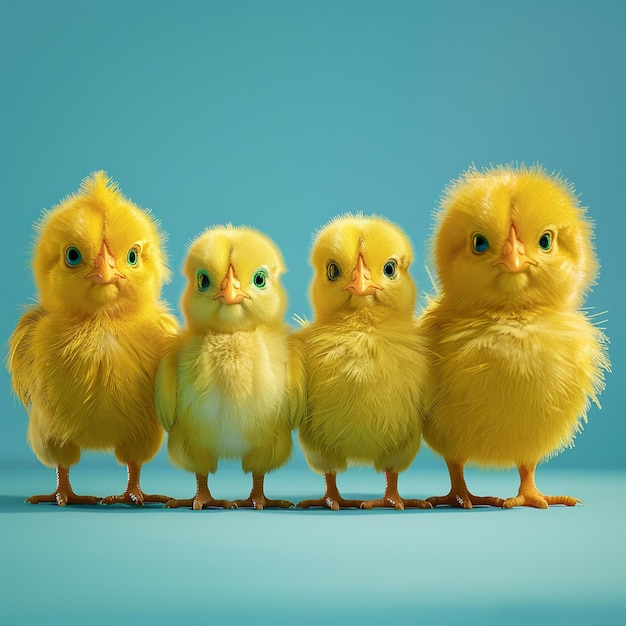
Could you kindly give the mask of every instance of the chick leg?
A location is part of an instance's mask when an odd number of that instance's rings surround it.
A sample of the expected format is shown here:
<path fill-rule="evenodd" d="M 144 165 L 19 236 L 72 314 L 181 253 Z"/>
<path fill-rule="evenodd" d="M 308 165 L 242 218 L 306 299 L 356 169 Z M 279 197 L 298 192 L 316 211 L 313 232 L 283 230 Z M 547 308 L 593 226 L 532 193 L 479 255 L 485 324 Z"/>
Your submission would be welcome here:
<path fill-rule="evenodd" d="M 94 496 L 83 496 L 75 494 L 71 487 L 69 479 L 69 468 L 60 465 L 56 467 L 57 486 L 55 491 L 49 494 L 43 495 L 34 495 L 25 500 L 32 504 L 37 504 L 41 502 L 52 502 L 62 506 L 69 504 L 90 504 L 94 505 L 99 503 L 101 499 Z"/>
<path fill-rule="evenodd" d="M 253 508 L 257 510 L 262 510 L 270 507 L 289 508 L 294 506 L 292 502 L 284 500 L 275 500 L 266 498 L 264 491 L 264 475 L 257 475 L 253 474 L 253 484 L 252 489 L 248 498 L 244 500 L 236 500 L 235 503 L 239 508 Z"/>
<path fill-rule="evenodd" d="M 546 509 L 551 505 L 559 505 L 573 506 L 583 501 L 570 496 L 547 496 L 541 493 L 537 488 L 535 482 L 535 476 L 536 464 L 530 467 L 522 465 L 518 469 L 520 476 L 520 485 L 517 497 L 507 498 L 503 503 L 504 508 L 512 508 L 516 506 L 528 506 L 537 508 Z"/>
<path fill-rule="evenodd" d="M 390 470 L 385 470 L 386 482 L 385 493 L 381 499 L 365 501 L 361 504 L 361 508 L 368 509 L 384 507 L 393 508 L 397 510 L 403 510 L 406 508 L 417 508 L 428 509 L 433 508 L 431 503 L 420 499 L 404 499 L 399 494 L 397 485 L 398 479 L 398 473 Z"/>
<path fill-rule="evenodd" d="M 114 495 L 103 498 L 102 503 L 106 505 L 120 503 L 133 504 L 141 506 L 146 503 L 155 502 L 165 503 L 170 499 L 168 496 L 160 495 L 152 495 L 146 494 L 141 490 L 140 483 L 140 475 L 142 464 L 131 462 L 127 464 L 127 473 L 128 477 L 127 486 L 124 492 L 120 495 Z"/>
<path fill-rule="evenodd" d="M 165 505 L 166 508 L 174 508 L 189 507 L 195 510 L 201 510 L 204 508 L 238 508 L 235 502 L 227 500 L 217 500 L 213 498 L 208 487 L 208 476 L 202 474 L 196 473 L 197 490 L 195 496 L 189 499 L 169 499 Z"/>
<path fill-rule="evenodd" d="M 447 462 L 451 483 L 451 487 L 450 492 L 446 495 L 427 498 L 427 502 L 431 503 L 433 507 L 440 505 L 446 505 L 460 508 L 471 509 L 475 505 L 484 505 L 498 507 L 504 506 L 504 500 L 498 497 L 486 496 L 476 496 L 470 493 L 467 487 L 464 477 L 464 464 L 445 461 Z"/>
<path fill-rule="evenodd" d="M 301 508 L 320 507 L 325 507 L 334 510 L 351 507 L 358 508 L 362 505 L 362 500 L 346 500 L 342 498 L 336 484 L 336 473 L 324 473 L 326 489 L 325 495 L 321 498 L 316 500 L 305 500 L 300 502 L 297 506 Z"/>

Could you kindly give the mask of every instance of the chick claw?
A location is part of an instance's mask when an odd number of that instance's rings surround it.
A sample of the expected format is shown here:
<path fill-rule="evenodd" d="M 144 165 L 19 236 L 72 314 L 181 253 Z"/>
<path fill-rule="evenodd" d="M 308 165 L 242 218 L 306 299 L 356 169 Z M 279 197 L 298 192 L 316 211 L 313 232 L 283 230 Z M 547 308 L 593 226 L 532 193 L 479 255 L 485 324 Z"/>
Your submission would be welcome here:
<path fill-rule="evenodd" d="M 34 504 L 46 502 L 54 503 L 61 506 L 80 504 L 95 505 L 100 504 L 101 498 L 87 495 L 77 495 L 71 490 L 62 489 L 64 490 L 57 490 L 49 494 L 35 495 L 29 497 L 24 501 Z"/>
<path fill-rule="evenodd" d="M 434 507 L 441 505 L 445 505 L 458 508 L 471 509 L 475 506 L 490 506 L 499 508 L 503 507 L 505 501 L 501 498 L 492 496 L 475 496 L 468 491 L 461 495 L 451 492 L 445 496 L 428 497 L 426 501 Z"/>
<path fill-rule="evenodd" d="M 521 493 L 515 497 L 507 498 L 503 504 L 503 508 L 510 509 L 519 506 L 527 506 L 542 509 L 546 509 L 550 506 L 555 505 L 575 506 L 577 504 L 582 504 L 581 500 L 577 498 L 569 496 L 546 496 L 537 490 L 536 493 Z"/>
<path fill-rule="evenodd" d="M 238 508 L 253 508 L 256 510 L 262 510 L 265 508 L 291 508 L 295 506 L 292 502 L 284 500 L 280 500 L 268 499 L 264 497 L 250 497 L 243 500 L 234 500 Z"/>
<path fill-rule="evenodd" d="M 360 508 L 369 510 L 373 508 L 394 508 L 397 510 L 403 510 L 406 508 L 432 509 L 433 507 L 431 503 L 427 501 L 418 499 L 405 499 L 398 495 L 386 495 L 379 499 L 366 501 L 362 503 Z"/>
<path fill-rule="evenodd" d="M 195 497 L 187 499 L 169 499 L 165 504 L 165 508 L 190 508 L 193 510 L 200 510 L 208 508 L 215 508 L 230 509 L 237 508 L 236 502 L 225 500 L 215 499 L 211 496 L 207 497 L 203 497 L 202 495 L 196 495 Z"/>
<path fill-rule="evenodd" d="M 166 503 L 170 500 L 169 496 L 154 494 L 146 494 L 140 489 L 132 489 L 130 490 L 126 490 L 123 494 L 108 496 L 102 500 L 102 504 L 109 505 L 121 503 L 142 506 L 148 503 Z"/>
<path fill-rule="evenodd" d="M 360 508 L 363 503 L 361 500 L 347 500 L 338 495 L 336 496 L 325 495 L 325 496 L 319 499 L 301 501 L 297 505 L 298 508 L 305 508 L 318 507 L 327 508 L 331 510 L 336 511 L 342 508 Z"/>

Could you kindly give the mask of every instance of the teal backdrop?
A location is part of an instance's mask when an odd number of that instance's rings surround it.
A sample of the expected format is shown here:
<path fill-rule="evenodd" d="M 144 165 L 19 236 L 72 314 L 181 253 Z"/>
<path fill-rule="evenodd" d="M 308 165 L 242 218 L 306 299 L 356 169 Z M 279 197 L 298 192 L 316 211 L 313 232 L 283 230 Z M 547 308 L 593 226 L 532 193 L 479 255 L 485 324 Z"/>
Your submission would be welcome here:
<path fill-rule="evenodd" d="M 284 278 L 290 297 L 289 315 L 311 316 L 307 293 L 311 273 L 308 261 L 312 233 L 333 216 L 346 211 L 378 212 L 401 224 L 412 238 L 416 254 L 413 272 L 422 296 L 433 289 L 427 273 L 432 214 L 446 185 L 470 166 L 520 162 L 539 163 L 572 181 L 596 224 L 596 243 L 603 271 L 587 305 L 606 315 L 614 373 L 608 377 L 602 411 L 591 408 L 588 425 L 575 446 L 552 461 L 559 467 L 624 468 L 623 442 L 626 438 L 624 367 L 624 173 L 626 169 L 625 2 L 615 1 L 490 2 L 350 1 L 118 2 L 3 2 L 0 39 L 2 68 L 0 193 L 3 281 L 0 334 L 4 342 L 15 327 L 22 306 L 36 296 L 29 263 L 34 220 L 75 189 L 93 171 L 104 168 L 134 202 L 153 211 L 169 235 L 168 250 L 174 277 L 163 293 L 176 312 L 183 282 L 180 270 L 187 243 L 208 225 L 227 222 L 252 225 L 268 233 L 282 249 L 289 271 Z M 0 458 L 6 462 L 32 458 L 25 440 L 26 414 L 13 398 L 5 369 L 0 373 Z M 422 462 L 438 463 L 427 451 Z"/>

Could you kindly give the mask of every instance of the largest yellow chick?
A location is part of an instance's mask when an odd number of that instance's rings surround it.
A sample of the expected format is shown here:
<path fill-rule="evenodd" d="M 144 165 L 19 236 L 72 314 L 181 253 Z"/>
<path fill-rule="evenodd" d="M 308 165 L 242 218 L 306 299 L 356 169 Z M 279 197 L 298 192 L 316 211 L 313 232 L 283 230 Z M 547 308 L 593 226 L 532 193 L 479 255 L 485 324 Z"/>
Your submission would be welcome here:
<path fill-rule="evenodd" d="M 9 366 L 15 391 L 29 412 L 28 441 L 41 462 L 57 469 L 57 488 L 52 494 L 32 496 L 29 502 L 55 502 L 60 505 L 99 502 L 99 497 L 75 495 L 69 481 L 69 468 L 80 460 L 81 449 L 114 450 L 119 462 L 128 466 L 128 485 L 123 495 L 106 497 L 104 503 L 125 502 L 139 504 L 149 501 L 166 502 L 166 496 L 147 496 L 140 488 L 140 466 L 152 458 L 162 443 L 164 433 L 155 416 L 154 378 L 167 341 L 176 333 L 176 321 L 158 299 L 162 283 L 168 275 L 157 222 L 125 198 L 103 171 L 84 179 L 80 189 L 42 217 L 32 263 L 40 301 L 22 316 L 10 340 Z"/>
<path fill-rule="evenodd" d="M 302 501 L 300 507 L 324 506 L 334 510 L 349 506 L 402 508 L 406 506 L 430 508 L 429 504 L 421 500 L 406 500 L 399 495 L 397 486 L 398 474 L 409 466 L 418 452 L 421 436 L 421 408 L 426 389 L 427 359 L 424 343 L 416 332 L 414 314 L 416 289 L 408 270 L 413 257 L 411 244 L 402 230 L 384 218 L 358 215 L 345 215 L 332 221 L 319 232 L 314 243 L 311 260 L 314 270 L 310 293 L 314 314 L 313 322 L 300 332 L 304 345 L 308 384 L 308 409 L 299 431 L 300 442 L 310 467 L 325 476 L 326 492 L 322 499 Z M 345 471 L 349 464 L 369 465 L 386 474 L 386 488 L 382 499 L 364 501 L 343 499 L 336 485 L 336 473 Z"/>
<path fill-rule="evenodd" d="M 572 445 L 590 404 L 604 386 L 603 371 L 609 367 L 605 336 L 580 309 L 598 268 L 592 245 L 592 228 L 569 185 L 538 167 L 472 170 L 450 186 L 444 200 L 433 245 L 441 291 L 421 321 L 437 357 L 434 361 L 434 394 L 424 427 L 424 441 L 447 460 L 452 488 L 447 496 L 428 498 L 431 503 L 471 508 L 474 503 L 508 507 L 523 505 L 544 508 L 553 504 L 575 505 L 579 500 L 569 496 L 546 496 L 535 485 L 535 468 L 539 462 Z M 481 466 L 518 467 L 521 485 L 517 496 L 506 499 L 474 496 L 467 490 L 463 469 L 468 461 Z"/>
<path fill-rule="evenodd" d="M 210 228 L 191 243 L 184 268 L 188 283 L 181 302 L 186 326 L 160 366 L 157 380 L 156 395 L 159 418 L 169 434 L 168 447 L 170 460 L 176 465 L 196 474 L 197 492 L 193 498 L 168 502 L 169 507 L 189 506 L 196 510 L 209 507 L 288 507 L 292 504 L 285 500 L 269 500 L 264 493 L 264 475 L 288 462 L 292 447 L 291 431 L 296 428 L 304 408 L 304 372 L 297 341 L 290 335 L 284 319 L 288 299 L 280 281 L 284 266 L 281 254 L 270 239 L 254 229 L 227 225 Z M 253 484 L 249 498 L 234 502 L 214 499 L 208 487 L 208 474 L 216 472 L 219 459 L 241 459 L 244 472 L 252 472 Z"/>

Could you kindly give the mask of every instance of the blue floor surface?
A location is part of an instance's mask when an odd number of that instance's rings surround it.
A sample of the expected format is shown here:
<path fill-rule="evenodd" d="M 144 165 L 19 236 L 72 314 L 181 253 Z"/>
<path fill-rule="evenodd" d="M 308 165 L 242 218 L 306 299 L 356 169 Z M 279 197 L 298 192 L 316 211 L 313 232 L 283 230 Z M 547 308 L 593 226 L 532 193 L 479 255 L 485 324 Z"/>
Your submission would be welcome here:
<path fill-rule="evenodd" d="M 538 471 L 538 485 L 546 494 L 564 493 L 582 498 L 584 506 L 505 510 L 482 508 L 466 511 L 446 508 L 424 511 L 231 510 L 167 510 L 153 504 L 142 509 L 125 506 L 62 507 L 24 504 L 24 497 L 53 489 L 54 472 L 34 465 L 0 467 L 0 624 L 174 624 L 190 618 L 217 624 L 614 624 L 626 624 L 626 472 Z M 111 458 L 104 464 L 82 462 L 71 472 L 75 491 L 103 496 L 123 490 L 125 473 Z M 267 496 L 296 500 L 321 496 L 323 480 L 304 468 L 282 470 L 266 478 Z M 144 468 L 143 489 L 179 497 L 191 497 L 195 486 L 192 475 L 162 465 Z M 411 470 L 400 477 L 400 491 L 408 498 L 443 494 L 448 488 L 446 472 Z M 517 492 L 516 474 L 468 471 L 468 484 L 474 493 L 507 497 Z M 338 479 L 344 496 L 379 497 L 384 478 L 368 470 L 352 469 Z M 226 466 L 209 482 L 215 497 L 234 498 L 246 497 L 251 484 L 236 466 Z"/>

